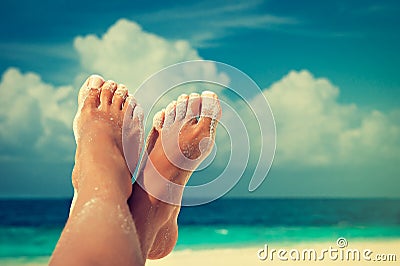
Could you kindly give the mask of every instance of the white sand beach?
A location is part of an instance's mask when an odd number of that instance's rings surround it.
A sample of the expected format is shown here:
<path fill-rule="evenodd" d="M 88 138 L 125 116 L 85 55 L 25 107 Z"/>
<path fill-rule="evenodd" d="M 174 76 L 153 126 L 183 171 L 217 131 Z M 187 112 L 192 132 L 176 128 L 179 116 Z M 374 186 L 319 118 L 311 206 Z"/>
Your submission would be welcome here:
<path fill-rule="evenodd" d="M 363 241 L 357 241 L 349 243 L 347 247 L 343 248 L 346 252 L 356 250 L 360 251 L 360 260 L 353 260 L 352 254 L 350 254 L 350 260 L 346 260 L 346 254 L 343 260 L 340 259 L 340 253 L 335 253 L 339 256 L 337 260 L 331 260 L 328 253 L 325 254 L 324 260 L 310 261 L 309 259 L 296 261 L 290 259 L 290 251 L 294 255 L 293 250 L 298 250 L 301 254 L 305 249 L 309 250 L 314 249 L 319 257 L 322 250 L 331 248 L 340 250 L 336 243 L 328 242 L 309 242 L 297 243 L 291 242 L 279 244 L 271 243 L 268 247 L 270 253 L 272 249 L 277 250 L 274 254 L 273 260 L 269 257 L 265 260 L 260 260 L 257 255 L 258 250 L 262 249 L 264 246 L 256 246 L 240 248 L 222 248 L 195 250 L 187 250 L 173 251 L 170 255 L 163 259 L 153 261 L 149 260 L 145 265 L 150 266 L 201 266 L 205 265 L 210 266 L 224 265 L 235 266 L 260 265 L 296 265 L 300 266 L 311 265 L 326 265 L 330 266 L 339 265 L 351 265 L 360 266 L 373 264 L 384 265 L 399 265 L 400 257 L 400 239 L 385 239 L 375 240 L 370 239 Z M 40 266 L 47 265 L 48 257 L 34 258 L 36 259 L 26 258 L 6 258 L 0 259 L 0 265 L 5 266 Z M 390 255 L 396 255 L 389 258 L 396 261 L 376 261 L 377 255 Z M 278 249 L 283 249 L 287 251 L 285 257 L 289 259 L 283 262 L 277 256 Z M 363 253 L 366 249 L 372 252 L 367 252 L 371 261 L 364 260 Z"/>
<path fill-rule="evenodd" d="M 225 265 L 235 266 L 252 265 L 296 265 L 300 266 L 311 265 L 365 265 L 374 263 L 385 265 L 398 265 L 400 258 L 400 239 L 392 240 L 387 240 L 384 239 L 375 241 L 371 240 L 352 242 L 346 247 L 342 249 L 345 251 L 343 260 L 340 259 L 340 252 L 336 253 L 339 258 L 335 261 L 331 260 L 328 253 L 325 253 L 324 260 L 318 261 L 303 260 L 297 261 L 291 260 L 289 254 L 291 250 L 295 256 L 294 249 L 299 251 L 300 255 L 304 249 L 314 249 L 319 257 L 322 250 L 331 248 L 334 249 L 339 249 L 336 243 L 327 242 L 313 243 L 314 242 L 298 243 L 274 244 L 269 245 L 269 250 L 274 249 L 278 250 L 283 249 L 287 251 L 285 257 L 289 260 L 285 261 L 280 260 L 275 252 L 273 260 L 269 258 L 263 261 L 258 258 L 257 251 L 263 248 L 262 246 L 257 246 L 242 248 L 222 249 L 200 250 L 189 250 L 175 251 L 165 258 L 157 261 L 148 261 L 145 265 L 152 266 L 175 266 L 186 265 L 195 266 L 206 265 L 210 266 Z M 391 254 L 395 255 L 395 261 L 380 262 L 376 261 L 376 255 L 381 255 L 383 254 L 387 255 Z M 356 250 L 360 251 L 360 260 L 353 261 L 353 256 L 351 252 Z M 363 253 L 366 249 L 371 261 L 364 260 Z M 350 261 L 346 260 L 348 252 L 350 255 Z M 370 249 L 372 253 L 368 252 Z"/>

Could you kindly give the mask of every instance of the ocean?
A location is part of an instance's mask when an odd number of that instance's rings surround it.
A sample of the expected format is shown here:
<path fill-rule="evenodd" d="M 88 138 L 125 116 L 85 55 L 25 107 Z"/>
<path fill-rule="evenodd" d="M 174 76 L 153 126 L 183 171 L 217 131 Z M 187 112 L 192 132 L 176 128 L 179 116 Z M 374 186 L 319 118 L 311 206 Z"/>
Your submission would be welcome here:
<path fill-rule="evenodd" d="M 330 241 L 334 242 L 338 237 L 344 237 L 348 240 L 400 238 L 400 199 L 221 199 L 205 205 L 193 207 L 184 207 L 179 217 L 180 230 L 176 250 L 189 249 L 206 249 L 216 247 L 228 247 L 256 245 L 273 242 Z M 22 259 L 26 260 L 50 256 L 67 218 L 70 203 L 70 199 L 1 199 L 0 204 L 0 259 Z"/>

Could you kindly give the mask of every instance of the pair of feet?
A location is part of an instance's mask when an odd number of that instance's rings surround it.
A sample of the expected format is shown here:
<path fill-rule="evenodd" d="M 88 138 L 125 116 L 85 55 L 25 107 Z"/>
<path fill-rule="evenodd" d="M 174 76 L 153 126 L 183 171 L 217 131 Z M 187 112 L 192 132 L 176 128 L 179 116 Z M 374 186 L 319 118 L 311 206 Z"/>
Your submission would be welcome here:
<path fill-rule="evenodd" d="M 93 75 L 83 84 L 78 97 L 79 108 L 74 121 L 74 130 L 77 146 L 72 181 L 74 189 L 74 197 L 69 220 L 63 234 L 67 235 L 70 229 L 75 231 L 75 225 L 97 200 L 116 203 L 121 210 L 120 215 L 123 219 L 120 227 L 125 230 L 134 232 L 138 239 L 143 258 L 157 259 L 168 255 L 175 245 L 178 233 L 177 219 L 182 191 L 192 172 L 211 151 L 215 133 L 215 126 L 221 114 L 221 110 L 217 96 L 211 92 L 203 92 L 202 95 L 197 94 L 183 95 L 155 115 L 152 128 L 146 142 L 144 157 L 138 171 L 137 181 L 132 186 L 131 177 L 138 164 L 143 142 L 143 110 L 133 97 L 129 95 L 126 87 L 113 81 L 105 81 L 101 76 Z M 130 217 L 125 217 L 123 213 L 129 208 Z"/>

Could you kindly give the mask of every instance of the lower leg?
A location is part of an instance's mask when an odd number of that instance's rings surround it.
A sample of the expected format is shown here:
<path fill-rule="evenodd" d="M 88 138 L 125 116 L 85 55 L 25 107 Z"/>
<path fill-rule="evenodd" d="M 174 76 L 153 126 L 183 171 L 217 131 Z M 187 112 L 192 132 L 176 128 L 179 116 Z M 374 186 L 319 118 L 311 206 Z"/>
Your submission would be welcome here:
<path fill-rule="evenodd" d="M 111 195 L 108 197 L 103 195 L 99 197 L 93 196 L 86 192 L 80 191 L 79 196 L 77 197 L 75 206 L 64 229 L 50 262 L 51 265 L 144 265 L 145 259 L 142 254 L 137 232 L 126 202 L 127 198 L 120 196 L 115 196 Z"/>

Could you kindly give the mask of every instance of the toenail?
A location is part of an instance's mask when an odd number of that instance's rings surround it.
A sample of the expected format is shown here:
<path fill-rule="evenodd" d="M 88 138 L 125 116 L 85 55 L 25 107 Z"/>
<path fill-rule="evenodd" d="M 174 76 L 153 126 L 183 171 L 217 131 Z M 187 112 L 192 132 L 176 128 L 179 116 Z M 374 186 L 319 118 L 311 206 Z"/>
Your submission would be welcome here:
<path fill-rule="evenodd" d="M 104 83 L 104 79 L 101 76 L 97 75 L 92 75 L 91 77 L 90 75 L 89 81 L 87 87 L 90 88 L 96 88 L 96 89 L 100 88 L 100 86 Z"/>
<path fill-rule="evenodd" d="M 112 91 L 113 92 L 115 91 L 116 87 L 116 83 L 112 81 L 107 81 L 104 87 L 106 89 L 108 89 Z"/>
<path fill-rule="evenodd" d="M 116 91 L 115 90 L 115 86 L 114 88 L 111 84 L 105 84 L 107 85 L 103 86 L 103 89 L 108 90 L 112 92 Z"/>
<path fill-rule="evenodd" d="M 209 91 L 204 91 L 203 90 L 202 95 L 205 96 L 215 97 L 217 95 L 213 92 Z"/>
<path fill-rule="evenodd" d="M 134 117 L 135 115 L 138 119 L 141 124 L 144 118 L 144 112 L 142 107 L 138 104 L 137 104 L 134 110 Z"/>
<path fill-rule="evenodd" d="M 133 96 L 129 95 L 127 98 L 128 104 L 133 107 L 135 107 L 137 104 L 136 100 Z"/>
<path fill-rule="evenodd" d="M 192 97 L 197 97 L 201 96 L 197 93 L 191 93 L 189 97 L 194 98 Z"/>
<path fill-rule="evenodd" d="M 121 84 L 122 85 L 119 85 L 115 92 L 115 94 L 123 98 L 126 98 L 128 96 L 128 92 L 126 86 Z"/>
<path fill-rule="evenodd" d="M 179 96 L 178 99 L 178 104 L 183 104 L 183 103 L 187 104 L 187 100 L 190 98 L 185 94 L 183 94 Z"/>
<path fill-rule="evenodd" d="M 163 114 L 165 111 L 165 109 L 161 109 L 163 110 L 157 113 L 156 114 L 153 118 L 153 126 L 158 130 L 160 130 L 162 128 L 164 120 L 164 116 Z"/>
<path fill-rule="evenodd" d="M 89 93 L 91 95 L 98 95 L 99 91 L 100 93 L 100 88 L 98 88 L 88 87 Z"/>
<path fill-rule="evenodd" d="M 169 104 L 168 103 L 167 109 L 169 109 L 175 106 L 176 106 L 177 102 L 175 100 L 173 101 Z"/>
<path fill-rule="evenodd" d="M 115 93 L 117 95 L 123 98 L 126 98 L 127 96 L 127 95 L 126 91 L 121 89 L 117 89 Z"/>

